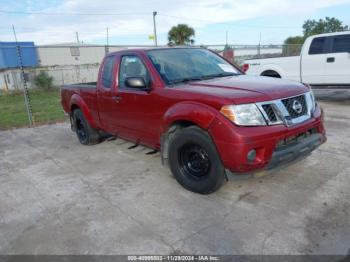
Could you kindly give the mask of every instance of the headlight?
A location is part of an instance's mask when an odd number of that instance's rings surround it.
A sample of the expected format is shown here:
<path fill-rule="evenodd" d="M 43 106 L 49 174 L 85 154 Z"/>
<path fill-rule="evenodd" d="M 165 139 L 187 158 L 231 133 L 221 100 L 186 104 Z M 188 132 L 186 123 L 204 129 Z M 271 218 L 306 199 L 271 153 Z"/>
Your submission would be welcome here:
<path fill-rule="evenodd" d="M 312 112 L 315 110 L 316 106 L 316 101 L 314 93 L 310 87 L 310 92 L 309 93 L 311 98 L 312 106 Z"/>
<path fill-rule="evenodd" d="M 241 105 L 227 105 L 222 107 L 220 111 L 220 112 L 230 120 L 236 124 L 242 126 L 265 126 L 266 122 L 264 118 L 258 108 L 255 104 L 243 104 Z"/>
<path fill-rule="evenodd" d="M 311 86 L 308 84 L 306 84 L 304 83 L 305 86 L 308 87 L 309 91 L 310 92 L 306 93 L 306 97 L 310 99 L 309 101 L 311 104 L 311 105 L 309 104 L 311 111 L 311 113 L 315 110 L 316 106 L 316 101 L 314 93 Z"/>

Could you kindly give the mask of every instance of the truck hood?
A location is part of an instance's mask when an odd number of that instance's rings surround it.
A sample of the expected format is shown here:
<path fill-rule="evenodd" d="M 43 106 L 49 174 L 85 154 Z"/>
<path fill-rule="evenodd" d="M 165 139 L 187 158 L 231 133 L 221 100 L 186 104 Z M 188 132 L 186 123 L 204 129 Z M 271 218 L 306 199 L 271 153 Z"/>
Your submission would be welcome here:
<path fill-rule="evenodd" d="M 217 98 L 226 103 L 231 103 L 238 104 L 259 102 L 273 100 L 298 95 L 308 91 L 308 87 L 298 82 L 290 81 L 268 77 L 261 77 L 242 75 L 237 75 L 239 76 L 225 77 L 199 81 L 194 81 L 177 87 L 176 89 L 180 89 L 185 92 L 197 93 L 214 98 Z"/>

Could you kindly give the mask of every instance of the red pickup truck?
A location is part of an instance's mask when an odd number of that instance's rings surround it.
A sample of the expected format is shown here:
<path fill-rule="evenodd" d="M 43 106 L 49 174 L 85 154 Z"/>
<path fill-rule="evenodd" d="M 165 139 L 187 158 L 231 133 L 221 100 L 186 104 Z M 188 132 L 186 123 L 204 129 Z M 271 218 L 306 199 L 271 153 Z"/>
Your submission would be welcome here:
<path fill-rule="evenodd" d="M 247 76 L 239 69 L 214 52 L 199 48 L 174 48 L 163 48 L 128 50 L 108 54 L 101 64 L 97 83 L 78 84 L 62 86 L 61 92 L 63 109 L 70 115 L 72 130 L 76 132 L 80 143 L 86 145 L 96 144 L 101 141 L 101 134 L 106 133 L 132 141 L 136 144 L 142 144 L 160 152 L 163 162 L 168 163 L 172 172 L 179 183 L 191 191 L 206 194 L 213 192 L 218 189 L 231 173 L 244 173 L 271 168 L 303 158 L 326 141 L 321 108 L 316 102 L 311 88 L 305 84 L 266 77 Z"/>

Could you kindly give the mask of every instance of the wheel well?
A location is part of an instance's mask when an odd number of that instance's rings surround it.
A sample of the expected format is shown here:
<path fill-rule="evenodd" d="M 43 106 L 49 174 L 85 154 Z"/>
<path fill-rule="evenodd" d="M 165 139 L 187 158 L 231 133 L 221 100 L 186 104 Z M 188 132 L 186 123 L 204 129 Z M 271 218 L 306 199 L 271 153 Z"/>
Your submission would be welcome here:
<path fill-rule="evenodd" d="M 262 71 L 261 76 L 266 76 L 270 77 L 281 78 L 280 74 L 273 70 L 267 70 L 263 72 Z"/>
<path fill-rule="evenodd" d="M 80 108 L 76 105 L 74 103 L 71 107 L 71 112 L 72 114 L 74 110 L 78 109 Z"/>
<path fill-rule="evenodd" d="M 190 121 L 184 120 L 179 120 L 174 122 L 173 122 L 169 127 L 166 132 L 163 133 L 161 137 L 161 154 L 162 162 L 164 165 L 168 158 L 168 154 L 169 142 L 172 136 L 174 136 L 175 133 L 184 128 L 191 126 L 197 126 L 196 124 Z"/>
<path fill-rule="evenodd" d="M 174 122 L 170 125 L 169 129 L 174 126 L 178 127 L 183 128 L 194 125 L 196 125 L 196 124 L 190 121 L 184 120 L 179 120 Z"/>

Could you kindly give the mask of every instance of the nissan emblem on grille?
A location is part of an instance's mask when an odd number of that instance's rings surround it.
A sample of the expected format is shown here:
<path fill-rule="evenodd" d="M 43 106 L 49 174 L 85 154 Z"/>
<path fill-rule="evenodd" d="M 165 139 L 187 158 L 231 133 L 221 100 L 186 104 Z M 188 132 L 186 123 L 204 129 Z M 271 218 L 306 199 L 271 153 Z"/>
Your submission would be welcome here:
<path fill-rule="evenodd" d="M 304 122 L 312 117 L 312 98 L 310 93 L 305 93 L 297 96 L 268 101 L 257 103 L 257 105 L 263 114 L 267 121 L 268 125 L 274 125 L 283 124 L 287 126 L 291 126 L 300 123 Z"/>
<path fill-rule="evenodd" d="M 297 113 L 299 114 L 301 113 L 303 109 L 302 105 L 298 100 L 294 100 L 292 105 L 292 109 Z"/>

